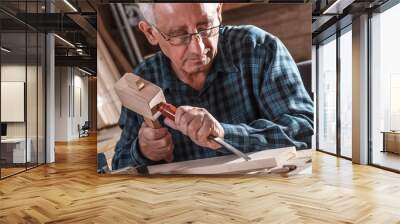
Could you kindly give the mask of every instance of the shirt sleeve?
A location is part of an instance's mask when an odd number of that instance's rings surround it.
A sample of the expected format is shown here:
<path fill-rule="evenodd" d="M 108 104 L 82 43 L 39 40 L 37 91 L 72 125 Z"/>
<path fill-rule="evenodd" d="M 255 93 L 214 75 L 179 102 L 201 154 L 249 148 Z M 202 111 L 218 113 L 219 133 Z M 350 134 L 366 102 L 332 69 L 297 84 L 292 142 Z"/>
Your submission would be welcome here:
<path fill-rule="evenodd" d="M 141 152 L 139 147 L 138 138 L 138 132 L 140 128 L 142 122 L 139 116 L 134 112 L 124 107 L 122 107 L 119 121 L 119 125 L 122 130 L 121 134 L 120 139 L 117 144 L 115 149 L 115 153 L 112 160 L 112 170 L 119 169 L 129 166 L 150 165 L 155 163 L 155 162 L 144 157 Z"/>
<path fill-rule="evenodd" d="M 313 134 L 313 103 L 304 87 L 296 65 L 285 46 L 278 39 L 274 39 L 274 44 L 268 43 L 274 47 L 265 47 L 260 50 L 265 52 L 266 58 L 262 67 L 259 78 L 253 84 L 257 89 L 254 94 L 261 112 L 260 119 L 255 120 L 247 124 L 233 124 L 221 123 L 225 133 L 224 139 L 243 152 L 257 151 L 271 148 L 275 148 L 289 146 L 294 146 L 298 149 L 303 149 L 311 147 L 311 137 Z M 266 51 L 274 52 L 272 54 Z"/>

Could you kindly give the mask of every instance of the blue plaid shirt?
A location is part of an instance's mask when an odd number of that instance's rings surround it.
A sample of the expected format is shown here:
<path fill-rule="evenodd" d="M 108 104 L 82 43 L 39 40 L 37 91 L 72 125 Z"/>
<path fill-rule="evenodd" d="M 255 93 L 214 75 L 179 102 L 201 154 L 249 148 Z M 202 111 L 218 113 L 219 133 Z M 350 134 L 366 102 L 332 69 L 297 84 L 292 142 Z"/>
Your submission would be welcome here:
<path fill-rule="evenodd" d="M 286 146 L 294 146 L 298 149 L 311 148 L 311 137 L 313 133 L 313 103 L 305 89 L 301 79 L 296 65 L 287 49 L 278 38 L 254 26 L 224 26 L 220 31 L 217 54 L 202 91 L 197 91 L 178 79 L 171 68 L 169 59 L 160 51 L 136 67 L 134 73 L 158 85 L 163 89 L 167 102 L 177 106 L 186 105 L 204 108 L 212 114 L 221 124 L 225 133 L 224 139 L 244 153 Z M 117 143 L 112 163 L 112 168 L 117 169 L 132 165 L 149 165 L 161 163 L 152 161 L 144 157 L 140 151 L 138 141 L 138 131 L 143 121 L 142 117 L 123 107 L 119 122 L 122 132 L 119 142 Z M 175 146 L 174 153 L 174 162 L 226 155 L 230 153 L 225 149 L 213 150 L 201 147 L 192 142 L 190 138 L 173 129 L 169 128 Z M 162 125 L 164 119 L 159 119 Z"/>

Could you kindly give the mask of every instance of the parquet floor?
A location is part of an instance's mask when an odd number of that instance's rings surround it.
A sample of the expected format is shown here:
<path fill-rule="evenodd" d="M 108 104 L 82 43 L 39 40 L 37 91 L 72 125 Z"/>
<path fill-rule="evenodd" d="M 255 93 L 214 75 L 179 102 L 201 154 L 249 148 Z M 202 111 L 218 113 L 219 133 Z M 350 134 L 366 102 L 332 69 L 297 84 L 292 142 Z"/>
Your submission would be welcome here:
<path fill-rule="evenodd" d="M 1 168 L 1 173 L 2 177 L 10 176 L 11 175 L 25 170 L 25 167 L 21 168 L 17 167 L 19 168 L 7 168 L 9 167 L 5 168 L 3 168 L 5 167 Z"/>
<path fill-rule="evenodd" d="M 96 138 L 92 136 L 70 144 L 58 144 L 56 149 L 57 163 L 43 166 L 4 180 L 0 181 L 0 223 L 173 223 L 323 223 L 400 223 L 400 175 L 372 167 L 355 165 L 346 160 L 340 159 L 321 153 L 315 153 L 313 157 L 313 167 L 314 173 L 310 176 L 294 176 L 289 178 L 277 177 L 251 177 L 247 176 L 237 177 L 201 177 L 197 176 L 185 177 L 175 176 L 151 177 L 109 176 L 101 177 L 96 174 Z"/>

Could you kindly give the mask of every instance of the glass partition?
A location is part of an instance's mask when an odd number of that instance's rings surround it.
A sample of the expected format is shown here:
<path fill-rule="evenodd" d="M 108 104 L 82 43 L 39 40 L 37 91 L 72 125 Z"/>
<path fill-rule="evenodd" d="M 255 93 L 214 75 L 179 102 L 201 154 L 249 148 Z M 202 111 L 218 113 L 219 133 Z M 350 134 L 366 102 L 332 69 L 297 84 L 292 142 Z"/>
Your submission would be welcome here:
<path fill-rule="evenodd" d="M 1 144 L 2 171 L 1 169 L 2 178 L 22 171 L 26 170 L 26 162 L 30 162 L 31 152 L 26 150 L 26 127 L 26 87 L 27 67 L 26 63 L 27 59 L 27 50 L 26 45 L 27 37 L 25 32 L 19 33 L 1 33 L 1 39 L 2 53 L 1 60 L 1 121 L 3 129 Z"/>
<path fill-rule="evenodd" d="M 45 163 L 45 92 L 45 63 L 46 58 L 45 45 L 46 43 L 45 34 L 26 24 L 25 24 L 14 17 L 23 16 L 25 12 L 32 13 L 42 13 L 44 9 L 45 1 L 0 1 L 0 7 L 11 12 L 7 14 L 0 10 L 0 75 L 1 89 L 0 107 L 1 135 L 2 133 L 0 148 L 0 178 L 4 178 L 37 166 L 37 165 Z M 2 22 L 7 20 L 7 24 Z"/>
<path fill-rule="evenodd" d="M 332 37 L 324 43 L 320 44 L 318 48 L 318 111 L 318 149 L 327 152 L 336 154 L 336 106 L 336 76 L 337 78 L 336 69 L 336 37 Z"/>

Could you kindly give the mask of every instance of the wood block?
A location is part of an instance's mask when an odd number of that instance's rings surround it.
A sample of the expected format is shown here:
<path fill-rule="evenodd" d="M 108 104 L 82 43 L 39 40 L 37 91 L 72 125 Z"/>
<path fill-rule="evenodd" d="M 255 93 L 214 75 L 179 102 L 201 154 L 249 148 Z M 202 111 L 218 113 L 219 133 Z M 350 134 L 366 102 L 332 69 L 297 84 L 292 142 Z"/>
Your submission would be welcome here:
<path fill-rule="evenodd" d="M 120 99 L 122 104 L 127 108 L 153 121 L 154 121 L 162 114 L 155 110 L 154 111 L 155 106 L 162 102 L 166 102 L 166 101 L 161 88 L 154 84 L 132 73 L 126 73 L 115 85 L 114 87 Z"/>
<path fill-rule="evenodd" d="M 225 156 L 202 159 L 179 162 L 148 166 L 149 174 L 241 174 L 248 173 L 252 171 L 270 169 L 276 167 L 282 167 L 287 161 L 296 157 L 296 149 L 293 147 L 287 147 L 289 148 L 270 149 L 252 153 L 246 153 L 252 160 L 246 161 L 234 155 L 229 155 Z M 114 171 L 113 173 L 117 173 L 138 174 L 134 168 L 126 168 L 118 171 Z"/>

